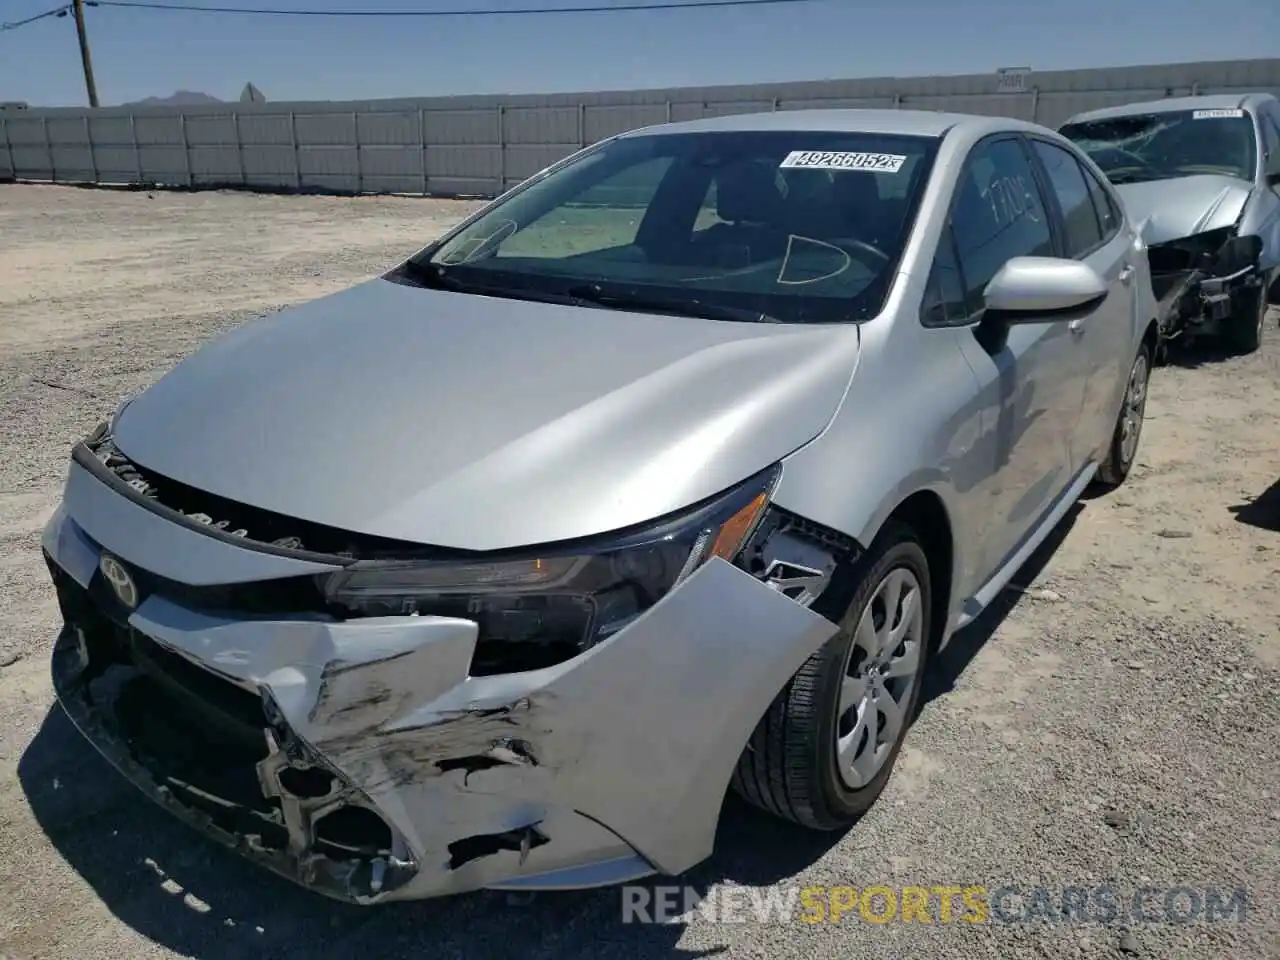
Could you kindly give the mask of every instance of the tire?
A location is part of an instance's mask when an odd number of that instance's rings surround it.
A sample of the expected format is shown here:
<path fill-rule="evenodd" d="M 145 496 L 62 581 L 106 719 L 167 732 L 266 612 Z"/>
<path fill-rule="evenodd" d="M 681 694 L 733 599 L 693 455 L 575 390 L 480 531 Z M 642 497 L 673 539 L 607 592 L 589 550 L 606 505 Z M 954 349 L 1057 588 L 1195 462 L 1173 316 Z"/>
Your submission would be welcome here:
<path fill-rule="evenodd" d="M 1258 350 L 1261 344 L 1267 309 L 1267 302 L 1265 284 L 1240 291 L 1224 332 L 1224 339 L 1233 352 L 1242 355 L 1250 354 Z"/>
<path fill-rule="evenodd" d="M 827 588 L 851 598 L 842 615 L 835 613 L 841 630 L 799 669 L 758 724 L 736 768 L 731 784 L 746 801 L 776 816 L 815 830 L 840 830 L 852 825 L 877 799 L 888 780 L 915 712 L 930 654 L 932 596 L 929 566 L 920 540 L 910 527 L 891 521 L 860 560 Z M 914 605 L 898 621 L 907 625 L 897 662 L 904 674 L 866 682 L 866 689 L 885 691 L 899 704 L 900 723 L 890 739 L 876 751 L 878 768 L 861 767 L 862 779 L 846 779 L 837 758 L 837 732 L 850 732 L 855 713 L 876 718 L 877 728 L 882 728 L 879 709 L 840 710 L 846 677 L 855 685 L 860 666 L 867 663 L 864 646 L 868 636 L 864 631 L 858 644 L 858 627 L 869 607 L 873 618 L 885 612 L 885 594 L 895 583 L 904 584 L 902 596 L 914 591 Z M 868 733 L 861 732 L 861 743 L 868 742 Z M 894 687 L 902 688 L 896 698 L 892 696 Z"/>
<path fill-rule="evenodd" d="M 1108 455 L 1098 470 L 1095 486 L 1105 489 L 1113 489 L 1119 486 L 1127 479 L 1139 447 L 1152 365 L 1151 346 L 1145 340 L 1140 346 L 1131 368 L 1121 406 L 1108 448 Z M 1132 443 L 1127 441 L 1132 435 Z"/>

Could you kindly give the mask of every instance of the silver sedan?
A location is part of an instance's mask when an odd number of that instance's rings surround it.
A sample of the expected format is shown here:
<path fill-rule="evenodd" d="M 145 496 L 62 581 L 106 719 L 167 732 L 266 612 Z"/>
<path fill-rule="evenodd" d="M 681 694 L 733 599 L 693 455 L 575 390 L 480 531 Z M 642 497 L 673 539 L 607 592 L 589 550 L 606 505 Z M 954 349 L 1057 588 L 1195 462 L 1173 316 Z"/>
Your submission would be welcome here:
<path fill-rule="evenodd" d="M 881 793 L 905 738 L 931 656 L 990 602 L 1089 484 L 1120 485 L 1135 459 L 1157 326 L 1145 248 L 1098 167 L 1059 134 L 1017 121 L 909 111 L 829 111 L 740 116 L 638 130 L 586 148 L 511 191 L 384 276 L 243 326 L 196 352 L 75 446 L 63 500 L 42 539 L 66 623 L 53 651 L 54 686 L 72 720 L 126 776 L 180 818 L 265 866 L 332 897 L 365 904 L 490 888 L 574 888 L 684 871 L 710 855 L 726 789 L 809 829 L 847 828 Z"/>

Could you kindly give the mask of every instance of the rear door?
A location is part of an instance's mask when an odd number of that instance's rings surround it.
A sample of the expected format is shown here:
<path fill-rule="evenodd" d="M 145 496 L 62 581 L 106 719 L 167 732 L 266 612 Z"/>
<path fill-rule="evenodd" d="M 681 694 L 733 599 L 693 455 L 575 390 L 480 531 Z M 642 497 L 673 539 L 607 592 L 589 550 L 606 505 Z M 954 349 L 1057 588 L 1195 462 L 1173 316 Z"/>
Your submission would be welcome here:
<path fill-rule="evenodd" d="M 1060 255 L 1085 262 L 1109 283 L 1109 295 L 1092 315 L 1069 322 L 1078 373 L 1083 385 L 1080 408 L 1070 443 L 1072 473 L 1082 469 L 1091 458 L 1104 455 L 1112 434 L 1133 358 L 1134 340 L 1134 284 L 1138 272 L 1130 261 L 1135 251 L 1121 227 L 1123 220 L 1110 194 L 1078 159 L 1073 151 L 1045 139 L 1029 137 L 1028 142 L 1041 174 L 1049 202 L 1058 209 L 1061 227 L 1059 239 Z"/>

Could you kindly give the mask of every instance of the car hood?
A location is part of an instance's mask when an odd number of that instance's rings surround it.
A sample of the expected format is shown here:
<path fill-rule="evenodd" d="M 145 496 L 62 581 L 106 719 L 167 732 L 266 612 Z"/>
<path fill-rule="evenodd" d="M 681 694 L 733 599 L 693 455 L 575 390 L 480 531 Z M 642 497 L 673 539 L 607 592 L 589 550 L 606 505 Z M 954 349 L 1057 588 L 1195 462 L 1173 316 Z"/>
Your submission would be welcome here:
<path fill-rule="evenodd" d="M 853 324 L 812 327 L 715 321 L 529 302 L 431 290 L 379 279 L 242 326 L 193 354 L 125 406 L 115 423 L 115 443 L 139 466 L 201 490 L 270 511 L 359 533 L 461 549 L 488 550 L 581 537 L 642 523 L 716 494 L 787 455 L 822 432 L 841 402 L 858 357 L 859 331 Z"/>
<path fill-rule="evenodd" d="M 1117 185 L 1116 189 L 1132 221 L 1139 225 L 1144 239 L 1149 246 L 1232 225 L 1239 219 L 1252 188 L 1250 183 L 1230 176 L 1220 175 L 1198 175 L 1171 179 Z"/>

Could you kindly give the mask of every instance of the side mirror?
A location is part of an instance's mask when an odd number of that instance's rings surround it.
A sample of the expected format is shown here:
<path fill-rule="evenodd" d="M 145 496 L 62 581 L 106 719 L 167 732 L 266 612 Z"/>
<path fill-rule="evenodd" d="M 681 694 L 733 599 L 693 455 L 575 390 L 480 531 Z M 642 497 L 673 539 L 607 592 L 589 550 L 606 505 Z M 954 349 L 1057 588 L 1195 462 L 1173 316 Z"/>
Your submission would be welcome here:
<path fill-rule="evenodd" d="M 1004 324 L 1033 323 L 1072 318 L 1097 306 L 1108 294 L 1108 283 L 1086 263 L 1069 259 L 1027 256 L 1013 258 L 1006 262 L 987 285 L 984 292 L 984 304 L 988 315 Z"/>
<path fill-rule="evenodd" d="M 1096 307 L 1108 295 L 1108 284 L 1094 269 L 1079 261 L 1057 257 L 1013 257 L 1003 265 L 984 290 L 984 313 L 974 333 L 984 350 L 993 356 L 1003 350 L 1011 325 L 1075 319 Z"/>

